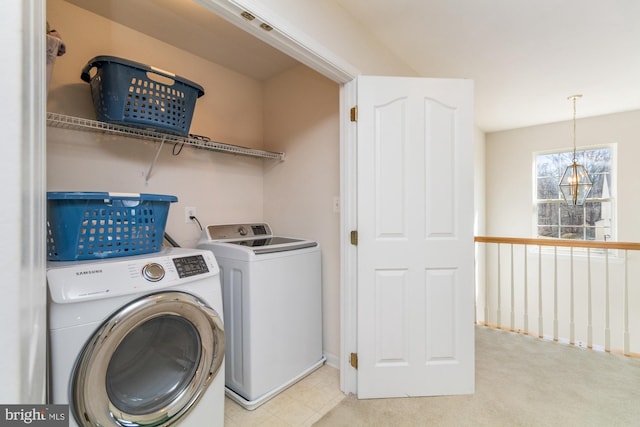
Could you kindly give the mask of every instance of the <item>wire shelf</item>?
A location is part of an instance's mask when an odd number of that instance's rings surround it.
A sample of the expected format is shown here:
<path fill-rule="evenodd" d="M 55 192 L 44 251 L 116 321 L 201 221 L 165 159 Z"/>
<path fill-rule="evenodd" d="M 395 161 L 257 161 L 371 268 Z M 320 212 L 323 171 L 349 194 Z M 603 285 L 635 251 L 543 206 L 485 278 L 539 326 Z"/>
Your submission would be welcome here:
<path fill-rule="evenodd" d="M 66 129 L 88 131 L 112 135 L 124 136 L 133 138 L 163 142 L 185 144 L 199 148 L 217 152 L 221 152 L 266 159 L 275 159 L 283 161 L 285 158 L 285 153 L 268 151 L 227 144 L 209 140 L 206 138 L 187 136 L 188 137 L 168 134 L 151 130 L 140 129 L 82 118 L 49 112 L 47 114 L 47 125 L 51 127 Z"/>

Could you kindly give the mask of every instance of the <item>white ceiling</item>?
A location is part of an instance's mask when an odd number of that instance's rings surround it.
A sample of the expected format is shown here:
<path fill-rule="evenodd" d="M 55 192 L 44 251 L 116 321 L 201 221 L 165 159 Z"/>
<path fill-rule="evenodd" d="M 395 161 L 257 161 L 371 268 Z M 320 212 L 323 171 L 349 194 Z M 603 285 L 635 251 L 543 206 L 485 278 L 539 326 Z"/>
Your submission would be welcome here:
<path fill-rule="evenodd" d="M 566 97 L 583 93 L 583 98 L 577 102 L 577 117 L 584 117 L 640 109 L 640 0 L 335 0 L 383 43 L 394 51 L 422 76 L 437 77 L 469 78 L 475 81 L 476 124 L 487 132 L 571 119 L 573 114 L 572 104 Z"/>
<path fill-rule="evenodd" d="M 476 125 L 488 132 L 572 119 L 573 110 L 569 95 L 584 94 L 577 104 L 577 118 L 640 109 L 640 0 L 324 0 L 337 3 L 377 39 L 393 51 L 422 77 L 471 78 L 475 83 L 475 103 Z M 123 1 L 67 0 L 73 3 L 257 79 L 264 79 L 294 65 L 295 61 L 195 4 L 185 0 L 131 0 Z M 166 22 L 176 23 L 168 29 Z"/>

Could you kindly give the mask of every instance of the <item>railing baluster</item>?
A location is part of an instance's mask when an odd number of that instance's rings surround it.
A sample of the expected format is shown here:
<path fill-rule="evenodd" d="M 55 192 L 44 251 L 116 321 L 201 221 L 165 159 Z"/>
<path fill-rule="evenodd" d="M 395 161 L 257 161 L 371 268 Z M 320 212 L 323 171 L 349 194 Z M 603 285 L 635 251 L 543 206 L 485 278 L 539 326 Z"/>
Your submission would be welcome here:
<path fill-rule="evenodd" d="M 497 324 L 498 328 L 502 328 L 501 321 L 501 259 L 500 244 L 498 244 L 497 247 L 498 266 L 497 285 L 498 289 L 497 300 Z"/>
<path fill-rule="evenodd" d="M 554 315 L 553 340 L 558 342 L 558 281 L 557 258 L 557 247 L 554 246 Z"/>
<path fill-rule="evenodd" d="M 628 252 L 626 249 L 624 252 L 624 345 L 623 352 L 626 356 L 630 354 L 630 348 L 629 325 L 629 312 L 628 289 Z"/>
<path fill-rule="evenodd" d="M 488 308 L 489 304 L 489 268 L 486 268 L 486 264 L 484 269 L 485 275 L 484 298 L 485 299 L 484 306 L 484 322 L 486 326 L 489 322 L 489 312 Z M 485 260 L 489 259 L 489 254 L 488 245 L 485 244 L 484 248 Z"/>
<path fill-rule="evenodd" d="M 570 325 L 569 323 L 570 329 L 570 341 L 569 339 L 570 344 L 575 344 L 575 335 L 574 302 L 574 260 L 573 256 L 574 254 L 572 246 L 570 249 Z"/>
<path fill-rule="evenodd" d="M 515 291 L 514 278 L 514 264 L 513 247 L 513 243 L 510 246 L 510 305 L 510 330 L 513 331 L 515 330 L 515 295 L 514 289 Z"/>
<path fill-rule="evenodd" d="M 542 261 L 541 256 L 542 250 L 540 245 L 538 245 L 538 337 L 543 339 L 543 316 L 542 283 Z"/>
<path fill-rule="evenodd" d="M 588 348 L 593 348 L 593 334 L 592 311 L 592 288 L 591 265 L 591 248 L 587 248 L 587 264 L 588 286 L 588 315 L 587 338 L 587 344 Z"/>
<path fill-rule="evenodd" d="M 527 246 L 525 243 L 524 248 L 524 316 L 523 320 L 524 326 L 524 333 L 527 334 L 529 333 L 528 328 L 528 269 L 527 250 Z"/>
<path fill-rule="evenodd" d="M 609 288 L 609 251 L 605 247 L 605 284 L 606 282 L 605 291 L 605 351 L 610 352 L 610 304 L 609 297 L 610 299 Z"/>

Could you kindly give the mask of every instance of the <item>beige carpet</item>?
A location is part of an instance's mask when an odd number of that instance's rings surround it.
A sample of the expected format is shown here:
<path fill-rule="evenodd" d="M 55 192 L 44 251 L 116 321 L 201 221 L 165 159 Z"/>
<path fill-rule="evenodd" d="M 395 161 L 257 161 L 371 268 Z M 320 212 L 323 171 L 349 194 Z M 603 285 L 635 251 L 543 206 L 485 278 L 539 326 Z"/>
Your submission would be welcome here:
<path fill-rule="evenodd" d="M 483 327 L 476 327 L 476 391 L 474 395 L 461 396 L 359 400 L 350 395 L 315 424 L 315 426 L 474 426 L 508 427 L 527 426 L 596 426 L 600 427 L 629 426 L 640 426 L 640 360 L 619 355 L 590 350 Z"/>

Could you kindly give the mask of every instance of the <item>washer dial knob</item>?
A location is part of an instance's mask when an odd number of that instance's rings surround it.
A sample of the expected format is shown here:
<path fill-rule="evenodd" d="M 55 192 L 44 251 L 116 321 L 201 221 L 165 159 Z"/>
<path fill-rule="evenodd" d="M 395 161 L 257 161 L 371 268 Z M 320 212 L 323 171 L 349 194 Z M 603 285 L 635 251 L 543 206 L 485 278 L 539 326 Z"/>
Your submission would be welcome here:
<path fill-rule="evenodd" d="M 155 263 L 150 263 L 145 265 L 142 269 L 142 274 L 145 279 L 152 282 L 156 282 L 161 280 L 165 275 L 165 271 L 161 264 Z"/>

